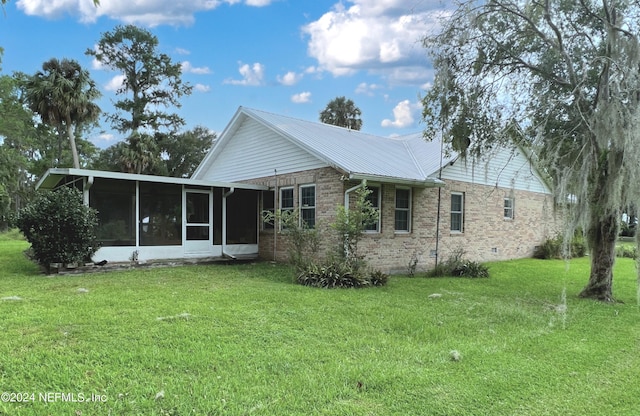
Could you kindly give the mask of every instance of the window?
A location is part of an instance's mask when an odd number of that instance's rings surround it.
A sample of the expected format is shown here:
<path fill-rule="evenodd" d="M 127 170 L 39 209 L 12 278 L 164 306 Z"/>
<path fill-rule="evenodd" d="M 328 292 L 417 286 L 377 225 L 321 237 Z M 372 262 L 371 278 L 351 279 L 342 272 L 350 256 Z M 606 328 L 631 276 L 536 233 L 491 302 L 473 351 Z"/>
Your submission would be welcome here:
<path fill-rule="evenodd" d="M 464 217 L 463 219 L 464 209 L 464 193 L 451 193 L 451 211 L 450 230 L 453 232 L 458 232 L 462 233 L 463 231 Z"/>
<path fill-rule="evenodd" d="M 315 185 L 300 186 L 300 211 L 301 225 L 306 225 L 307 228 L 315 228 L 315 224 L 316 204 L 316 190 Z"/>
<path fill-rule="evenodd" d="M 280 188 L 280 204 L 279 206 L 281 215 L 285 217 L 292 214 L 294 209 L 294 187 L 288 187 L 286 188 Z M 281 226 L 281 228 L 287 228 Z"/>
<path fill-rule="evenodd" d="M 411 189 L 407 188 L 396 188 L 395 211 L 395 232 L 410 232 L 411 223 L 410 213 L 411 215 Z"/>
<path fill-rule="evenodd" d="M 507 219 L 513 219 L 514 217 L 514 200 L 513 198 L 505 197 L 504 200 L 504 218 Z"/>
<path fill-rule="evenodd" d="M 368 186 L 367 189 L 371 192 L 367 196 L 366 200 L 370 202 L 372 207 L 377 210 L 378 216 L 376 221 L 372 224 L 370 224 L 365 227 L 365 231 L 370 232 L 380 232 L 380 198 L 381 196 L 380 187 L 372 186 Z"/>

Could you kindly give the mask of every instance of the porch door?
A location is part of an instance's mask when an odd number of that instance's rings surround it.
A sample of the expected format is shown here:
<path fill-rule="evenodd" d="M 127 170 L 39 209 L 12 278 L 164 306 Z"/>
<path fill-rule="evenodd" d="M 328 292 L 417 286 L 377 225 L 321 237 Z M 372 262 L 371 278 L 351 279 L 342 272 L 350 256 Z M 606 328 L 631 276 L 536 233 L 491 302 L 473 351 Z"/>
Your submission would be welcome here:
<path fill-rule="evenodd" d="M 205 191 L 187 190 L 185 193 L 185 211 L 186 215 L 185 222 L 185 255 L 200 255 L 209 254 L 212 246 L 212 230 L 211 199 L 211 192 Z"/>

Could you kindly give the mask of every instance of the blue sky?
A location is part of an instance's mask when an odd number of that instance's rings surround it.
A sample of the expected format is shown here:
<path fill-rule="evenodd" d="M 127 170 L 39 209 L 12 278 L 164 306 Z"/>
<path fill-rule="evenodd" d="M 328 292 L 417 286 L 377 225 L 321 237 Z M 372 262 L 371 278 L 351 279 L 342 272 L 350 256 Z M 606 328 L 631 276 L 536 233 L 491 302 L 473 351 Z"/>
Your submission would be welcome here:
<path fill-rule="evenodd" d="M 175 111 L 185 119 L 189 129 L 200 124 L 220 134 L 240 105 L 309 120 L 318 120 L 319 112 L 336 96 L 351 98 L 362 111 L 363 131 L 384 136 L 402 135 L 422 130 L 420 98 L 432 82 L 433 71 L 419 39 L 437 29 L 437 22 L 445 15 L 441 0 L 101 0 L 101 5 L 95 9 L 91 0 L 10 0 L 0 18 L 0 46 L 4 48 L 1 71 L 6 75 L 18 70 L 32 75 L 40 69 L 43 62 L 53 57 L 75 59 L 89 71 L 104 95 L 99 104 L 105 112 L 113 112 L 114 88 L 118 83 L 118 74 L 101 68 L 84 52 L 96 44 L 102 33 L 113 30 L 117 25 L 131 23 L 147 28 L 159 38 L 159 50 L 183 65 L 183 79 L 195 87 L 192 95 L 182 98 L 182 107 Z M 89 139 L 103 149 L 123 139 L 104 120 L 101 132 L 97 131 Z"/>

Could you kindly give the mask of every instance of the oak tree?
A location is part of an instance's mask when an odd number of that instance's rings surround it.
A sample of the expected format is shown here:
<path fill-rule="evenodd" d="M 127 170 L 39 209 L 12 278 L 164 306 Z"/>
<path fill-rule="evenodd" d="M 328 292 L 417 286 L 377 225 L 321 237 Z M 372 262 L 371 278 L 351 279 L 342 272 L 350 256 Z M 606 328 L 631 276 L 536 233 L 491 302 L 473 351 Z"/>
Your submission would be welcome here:
<path fill-rule="evenodd" d="M 424 117 L 430 129 L 441 131 L 454 148 L 472 157 L 496 145 L 518 142 L 538 152 L 557 192 L 557 201 L 569 211 L 567 236 L 577 227 L 584 230 L 591 253 L 591 269 L 588 282 L 580 294 L 584 297 L 612 301 L 613 264 L 622 208 L 637 200 L 640 175 L 640 70 L 640 7 L 637 2 L 625 0 L 604 0 L 597 2 L 586 0 L 490 0 L 486 1 L 464 1 L 445 19 L 440 32 L 426 36 L 424 42 L 432 57 L 436 75 L 433 86 L 424 99 Z"/>

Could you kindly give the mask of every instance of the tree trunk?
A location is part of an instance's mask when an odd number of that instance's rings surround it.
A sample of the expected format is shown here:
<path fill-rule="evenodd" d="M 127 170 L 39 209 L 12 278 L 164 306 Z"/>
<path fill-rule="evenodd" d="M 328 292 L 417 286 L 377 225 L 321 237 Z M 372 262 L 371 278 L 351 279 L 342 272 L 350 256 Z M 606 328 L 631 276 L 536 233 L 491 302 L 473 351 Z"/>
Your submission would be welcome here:
<path fill-rule="evenodd" d="M 69 139 L 73 160 L 73 167 L 77 169 L 81 168 L 80 167 L 79 162 L 79 158 L 75 140 L 75 138 L 72 125 L 70 124 L 71 123 L 67 124 L 67 134 Z"/>
<path fill-rule="evenodd" d="M 590 277 L 587 285 L 580 294 L 580 297 L 594 299 L 607 302 L 614 302 L 612 294 L 613 268 L 615 261 L 615 249 L 619 227 L 619 216 L 617 212 L 611 212 L 598 218 L 596 213 L 592 214 L 590 227 L 587 232 L 590 245 L 591 255 L 591 268 Z"/>

